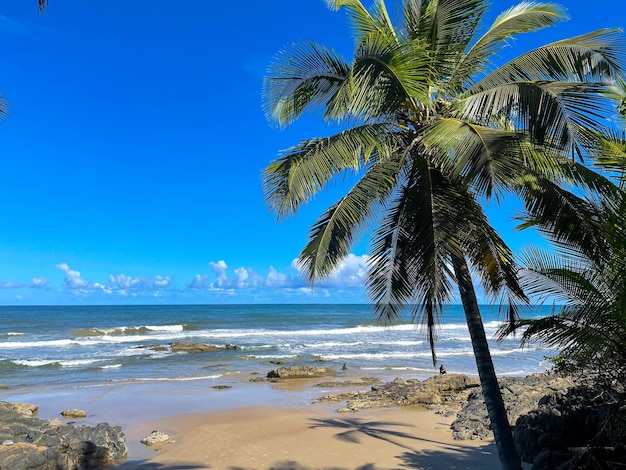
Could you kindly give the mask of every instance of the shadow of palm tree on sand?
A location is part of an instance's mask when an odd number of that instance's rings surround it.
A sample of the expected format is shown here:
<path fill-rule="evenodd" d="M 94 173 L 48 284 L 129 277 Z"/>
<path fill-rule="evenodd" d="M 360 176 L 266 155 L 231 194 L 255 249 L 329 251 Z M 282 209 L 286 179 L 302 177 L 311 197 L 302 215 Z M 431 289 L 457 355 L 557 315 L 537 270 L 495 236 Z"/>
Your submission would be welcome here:
<path fill-rule="evenodd" d="M 387 421 L 370 421 L 353 418 L 334 418 L 332 419 L 316 419 L 311 421 L 310 428 L 335 428 L 338 432 L 334 437 L 344 441 L 359 444 L 364 436 L 384 441 L 406 450 L 407 451 L 396 456 L 401 463 L 399 468 L 412 468 L 426 470 L 471 470 L 484 467 L 485 457 L 495 457 L 497 463 L 497 452 L 495 444 L 486 444 L 482 446 L 471 446 L 441 441 L 411 434 L 412 425 Z M 427 449 L 421 450 L 412 444 L 425 443 L 436 444 L 440 450 Z M 358 470 L 374 470 L 374 465 L 368 465 Z M 300 470 L 296 466 L 293 470 Z"/>

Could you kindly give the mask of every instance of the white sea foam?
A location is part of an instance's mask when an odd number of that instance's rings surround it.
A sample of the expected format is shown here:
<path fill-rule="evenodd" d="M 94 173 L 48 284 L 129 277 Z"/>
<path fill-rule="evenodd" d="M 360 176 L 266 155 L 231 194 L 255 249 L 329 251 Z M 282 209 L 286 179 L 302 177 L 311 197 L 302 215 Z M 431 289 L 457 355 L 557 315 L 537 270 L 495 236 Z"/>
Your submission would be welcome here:
<path fill-rule="evenodd" d="M 22 359 L 18 360 L 12 360 L 13 364 L 31 367 L 40 367 L 53 364 L 57 364 L 59 362 L 56 360 L 33 360 Z"/>
<path fill-rule="evenodd" d="M 196 381 L 203 380 L 214 379 L 222 377 L 222 374 L 216 374 L 214 375 L 203 376 L 189 377 L 157 377 L 135 378 L 116 380 L 113 382 L 177 382 Z"/>
<path fill-rule="evenodd" d="M 100 369 L 114 369 L 121 368 L 122 366 L 122 364 L 111 364 L 113 365 L 109 365 L 99 366 Z"/>
<path fill-rule="evenodd" d="M 53 347 L 66 347 L 78 344 L 78 342 L 74 340 L 68 339 L 60 339 L 56 340 L 32 341 L 26 341 L 20 342 L 16 341 L 8 342 L 0 342 L 0 349 L 9 349 L 30 348 Z"/>

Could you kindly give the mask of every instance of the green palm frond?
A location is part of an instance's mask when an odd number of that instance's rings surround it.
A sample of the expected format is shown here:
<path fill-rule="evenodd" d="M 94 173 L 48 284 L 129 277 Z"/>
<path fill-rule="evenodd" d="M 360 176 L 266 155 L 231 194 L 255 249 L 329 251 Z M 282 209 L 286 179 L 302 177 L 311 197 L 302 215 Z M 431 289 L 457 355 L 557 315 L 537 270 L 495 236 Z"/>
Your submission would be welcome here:
<path fill-rule="evenodd" d="M 325 212 L 312 227 L 309 237 L 309 241 L 301 253 L 298 262 L 302 272 L 311 284 L 317 279 L 323 279 L 333 273 L 340 261 L 348 255 L 355 236 L 359 234 L 361 229 L 372 216 L 380 205 L 390 194 L 397 184 L 402 162 L 402 158 L 397 155 L 392 158 L 372 163 L 370 168 L 347 194 Z"/>
<path fill-rule="evenodd" d="M 457 52 L 463 52 L 471 40 L 486 8 L 485 0 L 437 0 L 422 2 L 421 19 L 418 32 L 420 37 L 429 42 L 433 51 L 442 52 L 453 49 Z"/>
<path fill-rule="evenodd" d="M 525 53 L 493 71 L 472 86 L 468 93 L 473 94 L 513 82 L 548 81 L 598 82 L 605 83 L 609 80 L 616 80 L 623 71 L 623 65 L 625 61 L 626 42 L 621 29 L 602 29 L 590 33 L 551 43 Z"/>
<path fill-rule="evenodd" d="M 448 204 L 451 193 L 444 191 L 444 180 L 439 172 L 428 166 L 422 158 L 412 163 L 413 168 L 410 175 L 395 199 L 390 203 L 383 220 L 376 229 L 372 239 L 372 255 L 368 276 L 368 291 L 375 304 L 375 312 L 381 318 L 394 319 L 402 305 L 424 305 L 428 303 L 438 308 L 451 297 L 450 272 L 447 261 L 448 251 L 455 241 L 454 217 L 445 212 L 454 209 L 454 205 Z M 453 249 L 462 250 L 458 245 Z"/>
<path fill-rule="evenodd" d="M 509 187 L 512 181 L 524 171 L 524 158 L 526 137 L 523 133 L 495 129 L 453 118 L 442 118 L 424 131 L 424 142 L 435 154 L 444 157 L 438 160 L 443 168 L 450 168 L 450 174 L 452 178 L 462 177 L 465 181 L 471 181 L 474 189 L 479 194 L 489 198 L 500 188 Z"/>
<path fill-rule="evenodd" d="M 388 158 L 394 150 L 393 133 L 394 127 L 387 124 L 373 124 L 353 128 L 339 133 L 329 138 L 310 139 L 284 151 L 282 156 L 270 163 L 263 172 L 263 184 L 268 205 L 272 210 L 276 211 L 279 217 L 295 213 L 303 202 L 307 202 L 337 174 L 350 169 L 357 171 L 374 155 L 380 159 Z"/>
<path fill-rule="evenodd" d="M 419 40 L 414 40 L 401 45 L 389 40 L 384 34 L 371 34 L 357 51 L 354 62 L 351 86 L 350 105 L 349 109 L 352 115 L 365 119 L 370 119 L 394 113 L 410 99 L 416 99 L 423 102 L 429 102 L 429 85 L 432 73 L 430 59 L 426 52 L 427 44 Z"/>
<path fill-rule="evenodd" d="M 597 166 L 609 171 L 617 171 L 619 175 L 623 177 L 626 173 L 626 131 L 622 130 L 610 130 L 600 136 L 599 147 L 597 150 L 597 156 L 594 161 Z"/>
<path fill-rule="evenodd" d="M 587 154 L 597 143 L 597 138 L 587 130 L 602 128 L 602 123 L 606 117 L 607 101 L 603 93 L 605 89 L 602 85 L 595 84 L 562 82 L 538 81 L 510 83 L 492 88 L 469 96 L 457 102 L 462 118 L 489 126 L 497 121 L 497 117 L 503 114 L 511 115 L 515 119 L 513 126 L 515 130 L 528 132 L 536 143 L 567 150 L 572 148 L 579 156 Z"/>
<path fill-rule="evenodd" d="M 513 306 L 517 303 L 528 303 L 528 299 L 518 281 L 518 266 L 512 252 L 503 240 L 490 224 L 483 209 L 473 197 L 467 197 L 467 201 L 462 208 L 467 222 L 462 224 L 461 230 L 463 234 L 462 242 L 470 264 L 480 279 L 483 290 L 494 299 L 503 293 Z M 509 321 L 515 317 L 515 309 L 509 311 Z"/>
<path fill-rule="evenodd" d="M 446 81 L 453 75 L 456 68 L 473 36 L 486 8 L 486 2 L 482 0 L 436 0 L 438 1 L 422 2 L 420 22 L 417 31 L 411 32 L 418 37 L 429 43 L 437 77 Z"/>
<path fill-rule="evenodd" d="M 321 45 L 311 42 L 300 44 L 293 44 L 290 49 L 283 50 L 269 67 L 268 72 L 263 84 L 263 106 L 268 120 L 276 122 L 282 127 L 286 126 L 298 118 L 308 106 L 320 106 L 328 113 L 331 109 L 333 115 L 339 115 L 337 109 L 346 98 L 342 95 L 342 90 L 350 78 L 350 65 L 334 52 Z"/>
<path fill-rule="evenodd" d="M 377 33 L 381 33 L 395 37 L 395 30 L 390 18 L 385 4 L 383 0 L 375 0 L 371 13 L 359 0 L 324 0 L 328 8 L 334 11 L 344 8 L 347 9 L 352 28 L 353 33 L 357 46 L 362 44 L 371 34 Z"/>
<path fill-rule="evenodd" d="M 604 229 L 606 221 L 604 212 L 598 209 L 597 204 L 575 194 L 567 188 L 562 187 L 559 183 L 543 178 L 527 175 L 519 181 L 517 190 L 525 205 L 526 214 L 518 217 L 521 222 L 519 229 L 534 227 L 546 235 L 559 246 L 567 248 L 574 246 L 591 257 L 607 257 L 610 250 L 607 244 L 606 233 Z"/>
<path fill-rule="evenodd" d="M 606 295 L 606 290 L 597 284 L 593 269 L 593 265 L 585 256 L 581 256 L 575 251 L 550 252 L 536 248 L 529 248 L 521 254 L 522 263 L 525 267 L 522 278 L 522 284 L 530 296 L 535 296 L 542 301 L 551 298 L 556 302 L 571 306 L 579 306 L 587 304 L 593 304 Z"/>
<path fill-rule="evenodd" d="M 472 77 L 486 72 L 491 65 L 490 58 L 507 44 L 506 40 L 520 34 L 537 30 L 554 25 L 558 22 L 568 18 L 566 11 L 558 5 L 548 3 L 522 2 L 499 15 L 485 34 L 477 40 L 475 44 L 468 50 L 465 56 L 458 64 L 455 72 L 450 80 L 450 88 L 460 90 L 463 86 L 471 84 Z"/>

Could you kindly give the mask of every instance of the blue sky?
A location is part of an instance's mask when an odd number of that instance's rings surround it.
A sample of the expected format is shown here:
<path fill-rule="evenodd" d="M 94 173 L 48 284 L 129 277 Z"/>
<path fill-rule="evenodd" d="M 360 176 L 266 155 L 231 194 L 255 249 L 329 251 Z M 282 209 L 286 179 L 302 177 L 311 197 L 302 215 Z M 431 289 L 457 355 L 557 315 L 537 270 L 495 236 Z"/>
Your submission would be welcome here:
<path fill-rule="evenodd" d="M 0 304 L 237 303 L 363 302 L 362 281 L 367 244 L 360 243 L 336 275 L 312 291 L 302 281 L 293 264 L 317 215 L 332 202 L 332 195 L 322 195 L 294 218 L 279 222 L 264 204 L 260 173 L 281 150 L 305 138 L 327 135 L 330 131 L 308 116 L 283 131 L 267 123 L 260 106 L 261 83 L 266 67 L 278 51 L 289 43 L 309 39 L 324 43 L 349 57 L 352 44 L 345 15 L 328 10 L 321 0 L 282 0 L 237 2 L 118 0 L 51 0 L 44 15 L 38 13 L 35 0 L 4 2 L 0 8 L 0 93 L 9 103 L 10 116 L 0 124 L 3 157 L 0 162 L 1 229 L 0 234 Z M 506 53 L 519 53 L 529 47 L 600 28 L 626 26 L 626 0 L 597 0 L 593 2 L 564 1 L 572 19 L 557 27 L 521 38 Z M 515 250 L 532 239 L 531 235 L 512 233 L 511 207 L 490 211 L 497 227 Z M 517 2 L 492 0 L 491 17 Z"/>

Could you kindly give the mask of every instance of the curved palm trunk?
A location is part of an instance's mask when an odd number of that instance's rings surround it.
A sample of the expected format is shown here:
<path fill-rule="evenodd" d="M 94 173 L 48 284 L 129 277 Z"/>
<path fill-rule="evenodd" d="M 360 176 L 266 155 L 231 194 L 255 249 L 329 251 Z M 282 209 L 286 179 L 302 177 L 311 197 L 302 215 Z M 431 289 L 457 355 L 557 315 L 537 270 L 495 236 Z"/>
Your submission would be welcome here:
<path fill-rule="evenodd" d="M 468 266 L 464 258 L 454 257 L 452 261 L 473 348 L 484 399 L 488 412 L 501 464 L 504 470 L 521 470 L 521 461 L 516 449 L 503 400 L 498 383 L 480 313 L 474 288 Z"/>

